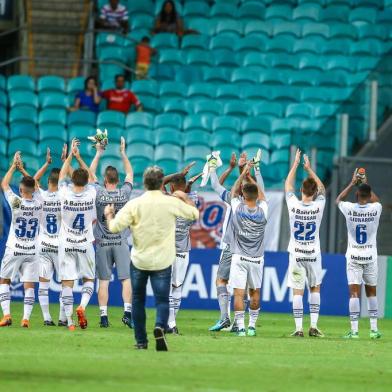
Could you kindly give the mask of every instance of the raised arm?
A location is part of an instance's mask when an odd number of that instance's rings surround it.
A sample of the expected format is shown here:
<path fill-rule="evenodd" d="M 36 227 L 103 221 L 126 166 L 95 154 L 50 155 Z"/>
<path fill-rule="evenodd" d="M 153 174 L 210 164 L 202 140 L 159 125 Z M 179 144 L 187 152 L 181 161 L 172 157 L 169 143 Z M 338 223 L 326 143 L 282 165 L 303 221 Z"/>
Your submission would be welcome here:
<path fill-rule="evenodd" d="M 79 143 L 77 142 L 78 143 L 73 143 L 72 152 L 72 154 L 76 159 L 79 164 L 80 167 L 88 172 L 89 176 L 89 183 L 95 183 L 96 179 L 94 175 L 91 173 L 90 169 L 81 157 L 80 152 L 78 147 Z"/>
<path fill-rule="evenodd" d="M 236 181 L 231 191 L 231 198 L 233 199 L 239 196 L 240 195 L 241 185 L 242 184 L 245 177 L 249 176 L 250 170 L 250 165 L 248 164 L 243 168 L 242 172 Z"/>
<path fill-rule="evenodd" d="M 125 182 L 133 183 L 134 178 L 134 174 L 132 166 L 126 154 L 125 149 L 125 141 L 124 137 L 121 137 L 120 152 L 122 159 L 126 175 Z"/>
<path fill-rule="evenodd" d="M 256 155 L 252 160 L 257 185 L 261 188 L 262 192 L 264 192 L 265 186 L 264 187 L 264 182 L 262 177 L 260 169 L 260 165 L 262 157 L 262 153 L 261 149 L 259 149 Z"/>
<path fill-rule="evenodd" d="M 222 184 L 222 183 L 218 177 L 216 172 L 216 168 L 211 167 L 210 170 L 210 177 L 211 185 L 213 189 L 218 195 L 222 196 L 223 193 L 227 191 L 227 190 Z"/>
<path fill-rule="evenodd" d="M 321 195 L 325 196 L 325 188 L 322 182 L 315 172 L 313 170 L 310 163 L 309 158 L 305 153 L 304 156 L 304 168 L 308 174 L 308 176 L 314 179 L 317 185 L 318 190 L 318 194 Z"/>
<path fill-rule="evenodd" d="M 20 153 L 19 151 L 15 153 L 14 157 L 9 169 L 3 178 L 1 183 L 1 187 L 3 191 L 8 191 L 10 188 L 10 183 L 12 179 L 14 173 L 16 169 L 17 163 L 20 158 Z"/>
<path fill-rule="evenodd" d="M 66 158 L 63 162 L 63 164 L 59 174 L 59 182 L 65 180 L 67 177 L 71 169 L 71 164 L 73 156 L 71 152 Z M 73 145 L 75 139 L 72 142 Z"/>
<path fill-rule="evenodd" d="M 347 186 L 337 197 L 335 202 L 338 204 L 342 201 L 344 201 L 347 197 L 356 184 L 357 180 L 357 176 L 356 178 L 357 173 L 357 169 L 355 169 L 353 176 L 350 182 Z"/>
<path fill-rule="evenodd" d="M 22 159 L 20 152 L 19 152 L 16 158 L 15 162 L 16 166 L 16 170 L 17 170 L 24 176 L 30 176 L 30 174 L 26 171 L 23 160 Z"/>
<path fill-rule="evenodd" d="M 170 183 L 175 176 L 180 175 L 185 176 L 189 173 L 190 169 L 197 163 L 194 161 L 193 161 L 183 168 L 183 170 L 179 172 L 165 176 L 163 180 L 163 187 L 164 187 L 169 183 Z"/>
<path fill-rule="evenodd" d="M 298 167 L 300 163 L 301 151 L 297 149 L 294 161 L 292 166 L 289 172 L 285 182 L 285 192 L 294 192 L 295 190 L 295 184 L 296 174 Z"/>
<path fill-rule="evenodd" d="M 50 164 L 52 163 L 52 159 L 51 154 L 49 146 L 47 149 L 46 160 L 42 167 L 35 173 L 34 178 L 37 182 L 39 182 L 41 178 L 42 178 Z"/>
<path fill-rule="evenodd" d="M 226 180 L 229 176 L 236 166 L 237 162 L 236 154 L 234 153 L 232 153 L 230 161 L 229 166 L 222 174 L 219 179 L 219 182 L 222 186 Z"/>
<path fill-rule="evenodd" d="M 96 153 L 90 165 L 90 171 L 95 180 L 97 179 L 96 174 L 96 173 L 100 158 L 101 158 L 104 152 L 104 150 L 102 146 L 98 143 L 96 146 Z"/>
<path fill-rule="evenodd" d="M 258 201 L 265 201 L 266 199 L 264 191 L 264 188 L 262 187 L 257 179 L 257 174 L 255 174 L 256 178 L 256 182 L 253 178 L 250 174 L 246 177 L 246 180 L 252 183 L 257 186 L 258 192 Z M 261 179 L 261 182 L 264 186 L 263 180 L 260 173 L 259 174 L 259 175 Z M 256 168 L 253 166 L 255 170 L 256 173 Z"/>

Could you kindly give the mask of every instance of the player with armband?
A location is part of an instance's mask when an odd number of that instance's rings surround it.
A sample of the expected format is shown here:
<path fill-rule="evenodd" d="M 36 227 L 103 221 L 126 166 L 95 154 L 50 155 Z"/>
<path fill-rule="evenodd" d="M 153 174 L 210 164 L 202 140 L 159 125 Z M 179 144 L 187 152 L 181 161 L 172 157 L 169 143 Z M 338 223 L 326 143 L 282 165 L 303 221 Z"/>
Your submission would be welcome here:
<path fill-rule="evenodd" d="M 308 176 L 302 183 L 300 201 L 295 194 L 295 181 L 297 169 L 300 164 L 301 152 L 297 149 L 294 161 L 286 180 L 285 185 L 286 201 L 289 215 L 290 237 L 288 249 L 289 255 L 288 286 L 293 289 L 293 314 L 296 328 L 291 336 L 298 337 L 304 337 L 303 328 L 303 296 L 306 283 L 308 284 L 309 290 L 310 325 L 309 336 L 314 337 L 324 337 L 323 333 L 317 328 L 320 306 L 320 287 L 323 277 L 319 233 L 325 205 L 325 187 L 311 167 L 308 157 L 304 154 L 304 168 Z"/>
<path fill-rule="evenodd" d="M 14 157 L 11 166 L 1 182 L 1 186 L 8 204 L 11 210 L 11 223 L 4 256 L 1 264 L 0 277 L 0 302 L 3 314 L 3 318 L 0 322 L 0 327 L 10 326 L 12 322 L 10 307 L 10 285 L 18 276 L 24 287 L 24 311 L 21 326 L 27 328 L 31 325 L 29 321 L 35 300 L 34 287 L 39 278 L 38 244 L 39 224 L 42 213 L 42 201 L 36 187 L 35 179 L 29 176 L 24 176 L 19 184 L 19 196 L 12 191 L 10 185 L 13 175 L 17 169 L 22 167 L 20 152 L 17 152 Z"/>
<path fill-rule="evenodd" d="M 370 339 L 381 339 L 381 334 L 378 329 L 377 323 L 378 315 L 377 287 L 378 271 L 377 259 L 378 255 L 377 250 L 377 234 L 382 208 L 378 198 L 367 183 L 367 180 L 362 168 L 362 175 L 356 168 L 350 183 L 340 194 L 336 200 L 339 209 L 345 217 L 348 235 L 346 257 L 346 264 L 347 276 L 350 294 L 349 307 L 351 330 L 343 337 L 349 339 L 355 339 L 359 338 L 358 327 L 358 322 L 360 314 L 360 296 L 362 283 L 365 283 L 365 289 L 368 305 L 368 310 L 370 321 Z M 356 203 L 344 201 L 357 184 L 358 187 L 356 193 Z"/>
<path fill-rule="evenodd" d="M 94 239 L 93 232 L 93 222 L 96 218 L 96 188 L 92 186 L 94 179 L 88 167 L 81 158 L 78 146 L 78 141 L 73 139 L 71 152 L 66 159 L 59 174 L 59 193 L 61 204 L 61 224 L 59 236 L 59 276 L 62 282 L 62 299 L 67 319 L 68 329 L 72 331 L 76 329 L 73 320 L 73 292 L 74 280 L 83 279 L 81 302 L 77 310 L 79 325 L 82 329 L 88 328 L 85 310 L 94 291 L 95 267 L 95 254 L 93 244 Z M 73 171 L 70 185 L 65 181 L 74 157 L 81 166 Z"/>

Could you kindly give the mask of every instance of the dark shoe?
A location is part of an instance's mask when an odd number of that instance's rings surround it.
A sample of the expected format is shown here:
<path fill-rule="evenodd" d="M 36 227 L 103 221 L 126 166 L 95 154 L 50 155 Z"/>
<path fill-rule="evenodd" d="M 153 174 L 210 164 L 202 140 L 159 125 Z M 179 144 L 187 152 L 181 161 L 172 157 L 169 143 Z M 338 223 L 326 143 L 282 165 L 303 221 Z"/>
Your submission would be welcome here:
<path fill-rule="evenodd" d="M 134 345 L 134 348 L 138 350 L 144 350 L 148 349 L 148 344 L 146 343 L 138 343 Z"/>
<path fill-rule="evenodd" d="M 294 331 L 291 335 L 291 337 L 302 337 L 303 339 L 304 335 L 303 331 Z"/>
<path fill-rule="evenodd" d="M 179 332 L 177 326 L 172 327 L 174 328 L 168 328 L 166 331 L 167 334 L 170 334 L 179 335 Z"/>
<path fill-rule="evenodd" d="M 309 331 L 309 335 L 310 337 L 314 337 L 323 338 L 324 336 L 324 334 L 317 328 L 310 328 Z"/>
<path fill-rule="evenodd" d="M 236 333 L 240 330 L 239 329 L 236 322 L 234 321 L 231 327 L 230 332 L 232 333 Z"/>
<path fill-rule="evenodd" d="M 68 325 L 67 321 L 65 321 L 59 320 L 57 325 L 60 327 L 67 327 Z"/>
<path fill-rule="evenodd" d="M 131 312 L 124 312 L 122 319 L 123 324 L 127 326 L 132 329 L 134 325 L 133 326 L 132 316 Z"/>
<path fill-rule="evenodd" d="M 108 316 L 101 316 L 100 321 L 100 327 L 103 328 L 108 328 L 109 326 Z"/>
<path fill-rule="evenodd" d="M 156 342 L 156 351 L 168 351 L 167 343 L 165 337 L 164 331 L 163 328 L 159 327 L 155 327 L 154 330 L 154 335 Z"/>
<path fill-rule="evenodd" d="M 44 326 L 55 326 L 55 323 L 51 320 L 45 320 L 44 322 Z"/>

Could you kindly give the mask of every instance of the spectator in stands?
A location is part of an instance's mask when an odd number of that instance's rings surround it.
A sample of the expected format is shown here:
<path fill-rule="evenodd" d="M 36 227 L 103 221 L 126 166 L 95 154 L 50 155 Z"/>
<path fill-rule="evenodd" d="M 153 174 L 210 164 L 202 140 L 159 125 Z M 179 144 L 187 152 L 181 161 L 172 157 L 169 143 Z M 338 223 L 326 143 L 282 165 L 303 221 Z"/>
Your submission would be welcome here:
<path fill-rule="evenodd" d="M 179 16 L 176 11 L 175 3 L 171 0 L 166 0 L 162 5 L 161 11 L 157 17 L 155 25 L 154 33 L 174 33 L 179 35 L 183 35 L 184 31 L 182 19 Z"/>
<path fill-rule="evenodd" d="M 124 113 L 128 113 L 133 105 L 136 107 L 137 111 L 142 111 L 142 106 L 139 100 L 136 95 L 129 90 L 125 88 L 125 79 L 124 75 L 119 74 L 115 76 L 115 88 L 107 90 L 102 92 L 102 97 L 107 100 L 107 109 L 112 110 L 119 111 Z"/>
<path fill-rule="evenodd" d="M 94 77 L 90 76 L 90 77 L 86 78 L 84 84 L 84 90 L 77 93 L 75 97 L 74 105 L 68 109 L 70 111 L 85 110 L 89 110 L 98 113 L 99 111 L 99 107 L 101 100 L 101 95 L 98 89 L 97 82 Z"/>
<path fill-rule="evenodd" d="M 121 29 L 124 33 L 128 32 L 128 13 L 127 8 L 123 5 L 119 4 L 119 0 L 109 0 L 109 3 L 105 5 L 101 8 L 99 22 L 98 20 L 98 25 L 106 29 Z"/>
<path fill-rule="evenodd" d="M 144 36 L 141 41 L 136 47 L 136 77 L 138 80 L 147 78 L 149 67 L 151 60 L 151 56 L 157 53 L 156 49 L 150 47 L 150 37 Z"/>

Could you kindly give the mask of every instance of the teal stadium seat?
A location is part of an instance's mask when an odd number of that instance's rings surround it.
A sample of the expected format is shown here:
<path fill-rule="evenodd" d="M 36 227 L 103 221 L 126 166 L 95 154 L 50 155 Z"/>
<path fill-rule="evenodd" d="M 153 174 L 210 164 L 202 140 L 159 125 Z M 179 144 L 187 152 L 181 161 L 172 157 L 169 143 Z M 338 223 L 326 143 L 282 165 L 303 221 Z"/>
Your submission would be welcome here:
<path fill-rule="evenodd" d="M 159 94 L 161 98 L 182 98 L 187 95 L 186 94 L 188 87 L 185 83 L 176 82 L 172 81 L 165 81 L 160 83 Z"/>
<path fill-rule="evenodd" d="M 158 146 L 162 144 L 169 144 L 178 146 L 182 147 L 182 134 L 180 130 L 167 127 L 163 127 L 165 128 L 161 128 L 155 129 L 155 145 Z"/>
<path fill-rule="evenodd" d="M 152 145 L 145 143 L 133 143 L 135 144 L 131 144 L 126 147 L 127 156 L 129 156 L 132 160 L 135 158 L 140 158 L 144 159 L 153 160 L 154 154 L 154 149 Z"/>
<path fill-rule="evenodd" d="M 218 49 L 211 52 L 210 53 L 212 56 L 214 60 L 215 66 L 220 67 L 237 67 L 240 65 L 236 57 L 236 53 L 231 50 L 223 49 Z"/>
<path fill-rule="evenodd" d="M 205 82 L 216 83 L 226 83 L 230 81 L 231 77 L 231 70 L 214 67 L 213 68 L 205 67 L 203 73 L 203 78 Z"/>
<path fill-rule="evenodd" d="M 8 146 L 8 156 L 11 157 L 18 151 L 21 151 L 26 162 L 28 162 L 28 161 L 25 156 L 35 157 L 37 153 L 37 147 L 36 143 L 32 143 L 31 139 L 29 138 L 19 138 L 14 140 L 12 139 L 10 140 Z"/>
<path fill-rule="evenodd" d="M 123 48 L 112 46 L 114 47 L 103 47 L 100 51 L 100 55 L 99 59 L 102 60 L 112 60 L 120 62 L 125 63 L 127 59 L 124 51 Z"/>
<path fill-rule="evenodd" d="M 149 15 L 153 16 L 154 12 L 154 2 L 150 0 L 128 0 L 128 7 L 127 7 L 129 12 L 132 16 L 139 15 Z"/>
<path fill-rule="evenodd" d="M 212 99 L 211 100 L 205 99 L 203 100 L 196 101 L 194 106 L 195 114 L 207 114 L 218 115 L 223 114 L 223 107 L 222 103 Z"/>
<path fill-rule="evenodd" d="M 207 3 L 198 1 L 197 0 L 195 1 L 188 1 L 184 2 L 183 15 L 185 17 L 204 17 L 209 14 L 210 9 L 209 5 Z"/>
<path fill-rule="evenodd" d="M 296 88 L 282 87 L 279 86 L 275 88 L 274 87 L 271 97 L 278 102 L 283 102 L 281 103 L 287 104 L 291 102 L 295 102 L 299 101 L 300 96 L 299 95 L 299 90 L 294 89 Z"/>
<path fill-rule="evenodd" d="M 172 48 L 174 49 L 178 49 L 179 45 L 178 35 L 171 33 L 157 33 L 159 34 L 155 34 L 151 40 L 151 46 L 158 49 L 159 50 L 167 48 L 168 49 Z"/>
<path fill-rule="evenodd" d="M 97 127 L 101 129 L 108 129 L 109 133 L 113 128 L 118 128 L 123 129 L 125 125 L 125 118 L 126 118 L 125 114 L 120 112 L 116 111 L 107 110 L 107 111 L 100 112 L 97 117 Z"/>
<path fill-rule="evenodd" d="M 360 25 L 356 26 L 358 39 L 371 38 L 377 39 L 381 41 L 387 40 L 388 35 L 386 26 L 382 25 L 377 25 L 362 24 L 364 25 Z M 390 19 L 389 23 L 392 23 L 392 18 L 391 16 L 391 21 Z M 392 12 L 391 15 L 392 16 Z"/>
<path fill-rule="evenodd" d="M 258 51 L 263 52 L 265 48 L 268 39 L 267 37 L 255 36 L 247 36 L 240 39 L 235 42 L 235 49 L 236 53 L 243 53 L 241 52 L 247 53 L 250 51 Z M 233 44 L 231 41 L 231 45 L 227 49 L 231 49 L 233 48 Z"/>
<path fill-rule="evenodd" d="M 355 6 L 358 7 L 364 7 L 373 8 L 376 10 L 383 7 L 385 2 L 382 0 L 355 0 Z"/>
<path fill-rule="evenodd" d="M 374 9 L 367 7 L 359 7 L 352 10 L 349 15 L 349 22 L 355 25 L 360 24 L 375 24 L 377 17 L 377 11 Z"/>
<path fill-rule="evenodd" d="M 193 49 L 186 52 L 186 64 L 197 66 L 212 66 L 214 63 L 213 59 L 210 53 L 203 50 Z"/>
<path fill-rule="evenodd" d="M 215 33 L 218 34 L 225 34 L 229 36 L 236 37 L 241 37 L 243 33 L 243 25 L 241 21 L 240 20 L 230 19 L 223 19 L 223 18 L 218 21 L 217 21 Z"/>
<path fill-rule="evenodd" d="M 210 18 L 215 18 L 214 20 L 218 21 L 222 18 L 234 18 L 235 15 L 237 11 L 237 7 L 236 6 L 232 4 L 222 3 L 218 3 L 211 6 L 210 11 L 210 15 L 209 13 Z"/>
<path fill-rule="evenodd" d="M 185 117 L 184 116 L 183 127 L 184 132 L 197 131 L 202 131 L 210 133 L 209 132 L 211 131 L 212 121 L 212 115 L 210 114 L 192 114 Z"/>
<path fill-rule="evenodd" d="M 188 66 L 181 67 L 175 71 L 175 80 L 182 83 L 189 84 L 197 82 L 202 81 L 202 67 L 198 66 L 186 65 Z"/>
<path fill-rule="evenodd" d="M 313 103 L 314 109 L 314 117 L 318 119 L 319 120 L 325 120 L 335 115 L 338 107 L 337 105 L 332 104 L 314 105 Z"/>
<path fill-rule="evenodd" d="M 226 165 L 228 164 L 233 153 L 235 153 L 238 157 L 239 155 L 239 150 L 238 145 L 236 146 L 229 147 L 227 146 L 222 146 L 219 148 L 220 152 L 220 156 L 225 166 Z"/>
<path fill-rule="evenodd" d="M 268 56 L 264 53 L 254 52 L 250 52 L 246 54 L 243 60 L 243 66 L 248 68 L 249 67 L 254 66 L 267 68 L 268 66 Z"/>
<path fill-rule="evenodd" d="M 207 18 L 198 17 L 196 18 L 188 18 L 187 23 L 187 28 L 195 30 L 201 32 L 209 36 L 213 36 L 215 33 L 215 24 Z"/>
<path fill-rule="evenodd" d="M 283 37 L 279 36 L 266 42 L 265 49 L 266 52 L 271 53 L 284 53 L 288 54 L 293 52 L 294 45 L 297 40 L 296 38 L 290 36 L 286 37 Z"/>
<path fill-rule="evenodd" d="M 9 113 L 9 123 L 12 124 L 26 124 L 26 125 L 30 124 L 35 125 L 37 122 L 37 110 L 33 108 L 30 106 L 19 106 L 11 109 Z"/>
<path fill-rule="evenodd" d="M 241 117 L 244 118 L 249 116 L 251 112 L 251 107 L 248 103 L 241 100 L 233 100 L 235 101 L 230 101 L 225 104 L 223 112 L 225 115 Z"/>
<path fill-rule="evenodd" d="M 253 132 L 249 132 L 249 133 L 244 134 L 242 138 L 241 145 L 242 150 L 256 149 L 260 148 L 263 150 L 269 150 L 270 146 L 270 140 L 269 136 L 264 133 Z"/>
<path fill-rule="evenodd" d="M 368 39 L 363 39 L 359 41 L 354 43 L 351 47 L 350 54 L 354 56 L 377 56 L 377 57 L 381 56 L 384 52 L 384 44 L 379 41 L 378 39 L 370 38 Z"/>
<path fill-rule="evenodd" d="M 183 50 L 196 49 L 203 50 L 207 50 L 207 49 L 209 45 L 209 37 L 205 35 L 201 35 L 189 34 L 183 37 L 181 41 L 181 49 Z"/>
<path fill-rule="evenodd" d="M 311 3 L 308 3 L 310 4 L 304 4 L 300 5 L 293 10 L 293 15 L 292 13 L 293 20 L 298 21 L 316 21 L 316 22 L 320 20 L 322 12 L 322 6 Z"/>
<path fill-rule="evenodd" d="M 280 134 L 284 133 L 286 134 L 290 133 L 294 130 L 295 130 L 298 124 L 298 120 L 286 119 L 276 119 L 271 122 L 271 135 L 276 134 Z"/>
<path fill-rule="evenodd" d="M 132 83 L 132 87 L 131 88 L 132 92 L 139 96 L 139 94 L 145 96 L 157 97 L 159 89 L 158 84 L 155 80 L 137 80 Z"/>
<path fill-rule="evenodd" d="M 300 23 L 288 22 L 282 22 L 280 23 L 276 23 L 273 27 L 272 35 L 275 37 L 279 37 L 283 38 L 288 37 L 300 38 L 302 34 L 302 26 Z"/>
<path fill-rule="evenodd" d="M 37 86 L 38 93 L 39 92 L 56 92 L 63 93 L 65 90 L 65 83 L 64 78 L 57 76 L 43 76 L 38 79 Z"/>
<path fill-rule="evenodd" d="M 234 70 L 232 74 L 231 81 L 233 83 L 246 83 L 253 84 L 258 82 L 258 77 L 259 79 L 258 73 L 255 71 L 250 70 L 245 67 L 241 68 L 238 68 Z"/>
<path fill-rule="evenodd" d="M 154 135 L 153 131 L 145 128 L 132 127 L 134 128 L 128 128 L 124 135 L 127 144 L 139 143 L 143 143 L 147 144 L 154 145 L 155 141 Z"/>
<path fill-rule="evenodd" d="M 267 135 L 270 135 L 271 121 L 263 116 L 258 116 L 260 117 L 250 117 L 243 121 L 241 128 L 241 130 L 244 135 L 248 133 L 259 133 L 257 134 L 263 133 Z"/>
<path fill-rule="evenodd" d="M 251 20 L 247 22 L 246 22 L 244 26 L 244 35 L 246 36 L 267 37 L 267 38 L 272 36 L 273 35 L 273 31 L 274 25 L 272 22 L 268 22 L 268 21 L 262 23 L 261 24 L 259 20 Z"/>
<path fill-rule="evenodd" d="M 133 112 L 135 113 L 130 113 L 126 116 L 125 125 L 126 129 L 136 127 L 141 128 L 152 129 L 153 125 L 154 118 L 152 114 L 144 112 Z"/>
<path fill-rule="evenodd" d="M 182 116 L 177 114 L 164 113 L 156 116 L 154 120 L 154 129 L 166 127 L 177 129 L 181 129 L 182 127 L 183 120 Z"/>
<path fill-rule="evenodd" d="M 41 140 L 39 144 L 38 142 L 37 148 L 37 152 L 38 156 L 42 157 L 42 160 L 44 160 L 46 155 L 47 149 L 48 148 L 50 148 L 52 154 L 57 156 L 61 156 L 61 154 L 64 143 L 63 141 L 55 138 L 48 138 L 43 141 Z"/>
<path fill-rule="evenodd" d="M 29 139 L 33 141 L 35 144 L 38 140 L 38 131 L 36 125 L 32 124 L 24 124 L 12 123 L 10 126 L 10 136 L 12 140 L 23 138 L 21 139 Z"/>
<path fill-rule="evenodd" d="M 216 90 L 212 84 L 208 83 L 194 83 L 189 86 L 187 95 L 189 99 L 190 98 L 195 99 L 214 98 L 216 93 Z"/>
<path fill-rule="evenodd" d="M 73 95 L 80 91 L 82 91 L 84 88 L 84 77 L 74 77 L 76 78 L 69 79 L 67 85 L 67 90 L 68 94 L 72 94 Z"/>
<path fill-rule="evenodd" d="M 269 99 L 272 93 L 272 91 L 271 87 L 267 87 L 260 85 L 245 85 L 242 91 L 242 97 L 243 99 L 247 99 L 251 101 L 257 101 Z"/>
<path fill-rule="evenodd" d="M 161 10 L 162 6 L 165 1 L 166 0 L 158 0 L 156 1 L 155 2 L 155 15 L 159 15 L 158 14 Z M 181 0 L 174 0 L 175 6 L 177 11 L 179 15 L 182 15 L 182 2 L 179 1 Z"/>
<path fill-rule="evenodd" d="M 309 70 L 324 71 L 325 63 L 325 59 L 321 58 L 319 55 L 315 55 L 309 54 L 308 55 L 300 57 L 298 63 L 298 69 L 303 70 Z"/>
<path fill-rule="evenodd" d="M 68 136 L 67 131 L 65 127 L 61 125 L 40 125 L 39 128 L 39 138 L 40 142 L 46 142 L 46 140 L 50 140 L 55 139 L 59 140 L 63 143 L 66 143 L 68 140 Z"/>
<path fill-rule="evenodd" d="M 96 40 L 95 40 L 97 51 L 98 51 L 103 47 L 108 46 L 112 47 L 113 46 L 122 47 L 126 45 L 126 40 L 121 34 L 114 32 L 110 32 L 106 33 L 98 33 L 96 36 Z"/>
<path fill-rule="evenodd" d="M 301 69 L 301 71 L 294 72 L 294 71 L 290 72 L 288 79 L 288 84 L 291 86 L 313 86 L 318 84 L 319 79 L 322 74 L 322 70 L 311 69 L 307 69 L 304 73 Z"/>
<path fill-rule="evenodd" d="M 286 109 L 286 116 L 287 118 L 306 119 L 312 118 L 313 114 L 312 106 L 304 103 L 299 103 L 301 104 L 289 104 Z"/>
<path fill-rule="evenodd" d="M 322 37 L 328 39 L 330 35 L 330 30 L 328 25 L 327 24 L 319 23 L 306 23 L 302 25 L 302 36 L 305 37 L 317 36 Z"/>
<path fill-rule="evenodd" d="M 144 97 L 139 97 L 141 98 L 141 102 L 143 106 L 143 110 L 147 112 L 155 114 L 160 113 L 161 109 L 161 103 L 159 99 L 153 97 L 147 96 L 142 96 Z"/>
<path fill-rule="evenodd" d="M 159 57 L 159 61 L 161 64 L 172 65 L 180 65 L 184 64 L 184 59 L 182 54 L 180 50 L 176 49 L 163 49 L 161 50 L 160 50 L 158 55 Z"/>
<path fill-rule="evenodd" d="M 212 136 L 210 144 L 211 147 L 215 150 L 219 149 L 223 147 L 228 147 L 236 149 L 238 146 L 240 141 L 240 137 L 238 134 L 234 133 L 228 133 L 225 131 L 215 131 Z"/>
<path fill-rule="evenodd" d="M 187 115 L 189 112 L 189 107 L 186 101 L 180 99 L 172 98 L 174 99 L 169 99 L 166 101 L 161 103 L 165 113 L 174 113 L 183 116 Z"/>
<path fill-rule="evenodd" d="M 7 122 L 8 114 L 5 106 L 3 107 L 0 106 L 0 122 L 5 123 Z"/>
<path fill-rule="evenodd" d="M 153 16 L 149 15 L 138 15 L 130 19 L 130 24 L 132 31 L 142 30 L 140 31 L 145 30 L 149 31 L 153 29 L 155 19 Z M 149 36 L 149 34 L 145 32 L 144 32 L 140 35 L 145 35 Z"/>
<path fill-rule="evenodd" d="M 65 109 L 57 109 L 47 108 L 49 109 L 44 109 L 39 112 L 38 122 L 40 126 L 41 125 L 45 124 L 46 125 L 60 125 L 65 126 L 67 122 L 67 114 Z M 72 112 L 71 114 L 68 116 L 71 116 Z M 76 113 L 78 112 L 73 112 Z"/>
<path fill-rule="evenodd" d="M 226 115 L 224 116 L 218 116 L 213 118 L 212 123 L 212 128 L 214 132 L 225 132 L 228 134 L 232 133 L 236 134 L 240 133 L 241 127 L 241 119 L 235 116 L 232 116 Z"/>
<path fill-rule="evenodd" d="M 345 72 L 340 70 L 336 70 L 338 71 L 331 71 L 327 73 L 322 73 L 319 77 L 318 82 L 319 86 L 327 86 L 338 87 L 345 86 L 346 84 Z"/>
<path fill-rule="evenodd" d="M 183 161 L 182 160 L 182 150 L 180 146 L 169 144 L 161 144 L 163 145 L 158 145 L 155 149 L 154 160 L 157 162 L 164 160 L 173 160 L 179 162 Z"/>
<path fill-rule="evenodd" d="M 206 156 L 210 154 L 212 150 L 208 147 L 204 145 L 193 145 L 186 147 L 184 150 L 184 160 L 185 162 L 196 161 L 202 161 L 205 163 Z"/>
<path fill-rule="evenodd" d="M 350 11 L 350 7 L 346 5 L 342 4 L 344 5 L 330 5 L 328 6 L 322 11 L 320 20 L 325 23 L 347 22 L 348 20 L 348 16 Z"/>
<path fill-rule="evenodd" d="M 64 109 L 70 106 L 67 95 L 63 93 L 53 92 L 55 93 L 49 92 L 42 92 L 44 93 L 40 93 L 38 98 L 41 109 L 51 108 L 58 109 Z"/>
<path fill-rule="evenodd" d="M 69 113 L 68 118 L 68 126 L 79 125 L 87 125 L 94 126 L 95 128 L 96 120 L 96 114 L 90 111 L 79 110 L 74 112 Z"/>
<path fill-rule="evenodd" d="M 265 5 L 257 1 L 249 1 L 240 4 L 237 12 L 237 16 L 240 20 L 253 19 L 257 19 L 264 20 L 265 16 Z"/>
<path fill-rule="evenodd" d="M 333 38 L 329 40 L 328 40 L 322 48 L 323 50 L 323 54 L 327 55 L 348 55 L 350 52 L 351 46 L 356 42 L 352 40 L 347 38 Z"/>
<path fill-rule="evenodd" d="M 272 19 L 275 23 L 293 19 L 292 18 L 292 14 L 293 10 L 291 5 L 286 4 L 279 4 L 268 7 L 265 12 L 265 19 L 268 21 Z"/>
<path fill-rule="evenodd" d="M 94 125 L 88 124 L 79 124 L 75 123 L 77 124 L 68 124 L 68 139 L 70 143 L 73 138 L 76 138 L 80 140 L 87 140 L 87 137 L 96 134 L 96 128 L 94 123 Z"/>
<path fill-rule="evenodd" d="M 9 104 L 10 108 L 15 108 L 21 106 L 30 107 L 35 109 L 38 108 L 38 99 L 35 93 L 28 91 L 22 92 L 24 91 L 16 90 L 17 91 L 13 90 L 9 93 Z"/>
<path fill-rule="evenodd" d="M 221 100 L 234 99 L 238 99 L 240 98 L 240 94 L 241 92 L 237 85 L 229 84 L 221 84 L 223 85 L 218 85 L 216 89 L 216 98 L 217 98 Z"/>
<path fill-rule="evenodd" d="M 183 144 L 186 149 L 190 146 L 200 145 L 205 146 L 209 148 L 211 138 L 211 134 L 207 132 L 198 130 L 194 130 L 196 131 L 191 131 L 184 133 L 183 138 Z"/>
<path fill-rule="evenodd" d="M 14 75 L 7 78 L 7 86 L 8 92 L 21 90 L 19 91 L 29 91 L 33 92 L 35 89 L 35 85 L 34 80 L 31 76 L 25 75 Z"/>
<path fill-rule="evenodd" d="M 357 32 L 355 27 L 351 25 L 342 23 L 335 23 L 330 25 L 329 34 L 328 38 L 330 39 L 335 38 L 346 38 L 354 40 L 357 38 Z"/>
<path fill-rule="evenodd" d="M 155 162 L 163 171 L 165 175 L 168 175 L 178 173 L 181 167 L 181 165 L 182 161 L 168 158 L 170 159 L 168 159 L 156 160 Z"/>
<path fill-rule="evenodd" d="M 307 53 L 316 54 L 322 53 L 327 42 L 324 38 L 320 37 L 308 37 L 310 38 L 305 38 L 300 40 L 296 40 L 293 46 L 293 53 L 297 54 L 299 53 L 303 54 Z"/>
<path fill-rule="evenodd" d="M 283 134 L 277 134 L 273 133 L 272 135 L 271 133 L 270 144 L 271 150 L 288 149 L 289 149 L 292 143 L 292 137 L 291 133 Z"/>
<path fill-rule="evenodd" d="M 7 155 L 7 141 L 3 139 L 0 139 L 0 156 L 1 154 L 3 158 L 4 157 Z M 8 163 L 6 165 L 5 162 L 0 163 L 2 164 L 1 169 L 7 169 Z M 2 158 L 2 161 L 6 160 Z"/>

